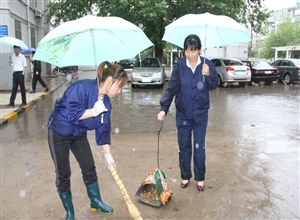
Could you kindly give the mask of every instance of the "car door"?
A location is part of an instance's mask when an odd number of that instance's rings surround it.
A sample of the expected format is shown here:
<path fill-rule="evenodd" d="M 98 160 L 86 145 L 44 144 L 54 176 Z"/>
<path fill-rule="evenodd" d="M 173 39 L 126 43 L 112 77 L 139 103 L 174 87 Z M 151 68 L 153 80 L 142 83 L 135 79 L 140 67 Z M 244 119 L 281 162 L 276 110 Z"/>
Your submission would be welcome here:
<path fill-rule="evenodd" d="M 278 61 L 274 61 L 271 65 L 272 66 L 275 68 L 279 69 L 280 80 L 281 79 L 283 79 L 284 72 L 285 70 L 284 71 L 284 66 L 282 66 L 282 61 L 284 60 L 276 60 Z"/>
<path fill-rule="evenodd" d="M 290 73 L 292 77 L 292 79 L 293 79 L 297 78 L 298 72 L 297 68 L 293 62 L 289 60 L 287 60 L 288 64 L 286 71 Z"/>

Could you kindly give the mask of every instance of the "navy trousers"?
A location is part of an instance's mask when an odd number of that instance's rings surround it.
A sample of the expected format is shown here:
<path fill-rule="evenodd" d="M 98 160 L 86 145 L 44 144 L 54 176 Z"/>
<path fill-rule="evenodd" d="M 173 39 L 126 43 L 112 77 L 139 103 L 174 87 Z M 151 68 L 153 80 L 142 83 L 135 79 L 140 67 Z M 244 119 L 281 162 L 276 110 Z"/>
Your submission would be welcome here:
<path fill-rule="evenodd" d="M 202 181 L 205 179 L 206 165 L 205 167 L 206 151 L 206 136 L 208 120 L 208 116 L 201 118 L 201 120 L 197 122 L 193 120 L 183 120 L 176 116 L 177 135 L 179 148 L 179 165 L 181 173 L 181 178 L 184 180 L 189 180 L 192 176 L 191 165 L 192 155 L 193 153 L 194 171 L 194 179 L 197 181 Z M 193 135 L 193 146 L 192 143 L 192 133 Z"/>
<path fill-rule="evenodd" d="M 80 166 L 82 173 L 83 180 L 86 185 L 92 184 L 98 181 L 97 176 L 96 170 L 93 157 L 89 143 L 86 137 L 81 137 L 69 136 L 65 137 L 61 136 L 51 129 L 48 129 L 48 142 L 52 158 L 55 166 L 56 178 L 56 185 L 58 193 L 63 193 L 70 190 L 70 183 L 71 171 L 70 167 L 69 154 L 70 150 L 71 150 Z"/>

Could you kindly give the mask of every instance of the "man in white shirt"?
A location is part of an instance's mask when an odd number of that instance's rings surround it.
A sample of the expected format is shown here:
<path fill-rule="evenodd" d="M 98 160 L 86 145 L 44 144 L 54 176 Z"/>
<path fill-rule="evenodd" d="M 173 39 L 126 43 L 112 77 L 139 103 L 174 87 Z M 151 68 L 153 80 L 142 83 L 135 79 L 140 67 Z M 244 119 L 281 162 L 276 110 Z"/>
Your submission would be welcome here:
<path fill-rule="evenodd" d="M 9 65 L 12 66 L 13 70 L 13 78 L 12 93 L 11 95 L 9 104 L 5 106 L 11 106 L 13 107 L 15 103 L 15 99 L 17 94 L 18 86 L 20 85 L 22 99 L 22 103 L 18 106 L 21 107 L 27 105 L 26 98 L 25 84 L 24 79 L 25 79 L 24 75 L 26 71 L 27 66 L 26 59 L 24 55 L 20 53 L 20 47 L 15 45 L 13 48 L 14 48 L 14 53 L 16 53 L 9 57 Z"/>

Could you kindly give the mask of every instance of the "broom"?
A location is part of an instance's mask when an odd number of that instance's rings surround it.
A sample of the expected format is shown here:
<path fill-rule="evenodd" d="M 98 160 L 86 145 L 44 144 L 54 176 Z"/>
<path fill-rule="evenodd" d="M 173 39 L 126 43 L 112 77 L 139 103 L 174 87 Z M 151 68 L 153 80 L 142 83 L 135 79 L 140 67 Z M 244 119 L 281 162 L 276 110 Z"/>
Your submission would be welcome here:
<path fill-rule="evenodd" d="M 133 203 L 129 197 L 129 196 L 122 182 L 113 165 L 111 165 L 110 168 L 110 170 L 122 194 L 124 199 L 125 199 L 127 206 L 131 216 L 134 220 L 143 220 L 139 211 L 135 205 Z"/>

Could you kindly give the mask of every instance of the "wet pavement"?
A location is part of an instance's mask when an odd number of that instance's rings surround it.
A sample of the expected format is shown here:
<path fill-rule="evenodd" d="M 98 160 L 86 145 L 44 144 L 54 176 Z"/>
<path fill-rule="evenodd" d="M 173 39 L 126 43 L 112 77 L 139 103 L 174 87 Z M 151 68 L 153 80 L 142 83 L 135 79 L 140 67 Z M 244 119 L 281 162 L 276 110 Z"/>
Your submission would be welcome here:
<path fill-rule="evenodd" d="M 164 123 L 160 135 L 157 134 L 158 124 L 156 117 L 159 110 L 159 101 L 164 89 L 148 87 L 132 88 L 129 83 L 119 96 L 112 100 L 113 109 L 111 117 L 112 123 L 112 153 L 117 165 L 117 171 L 131 199 L 142 215 L 143 219 L 299 219 L 299 123 L 300 89 L 299 85 L 291 85 L 275 84 L 271 86 L 247 86 L 243 88 L 236 86 L 220 88 L 210 92 L 211 102 L 207 139 L 207 172 L 204 193 L 199 193 L 196 188 L 196 182 L 192 180 L 187 189 L 181 189 L 175 124 L 175 109 L 173 105 Z M 55 100 L 60 97 L 68 84 L 63 84 L 40 102 L 11 122 L 1 127 L 1 219 L 64 219 L 65 213 L 55 189 L 55 176 L 53 163 L 48 149 L 46 124 Z M 121 193 L 106 165 L 101 148 L 95 146 L 94 132 L 89 132 L 88 136 L 94 155 L 102 198 L 106 203 L 114 208 L 114 215 L 108 216 L 90 211 L 89 202 L 78 165 L 72 155 L 71 159 L 72 175 L 71 180 L 76 219 L 131 219 L 128 209 Z M 157 158 L 160 168 L 166 172 L 170 188 L 173 192 L 172 199 L 165 206 L 153 207 L 139 201 L 134 195 L 149 170 L 158 167 Z M 75 80 L 83 78 L 94 78 L 93 72 L 82 72 Z"/>

